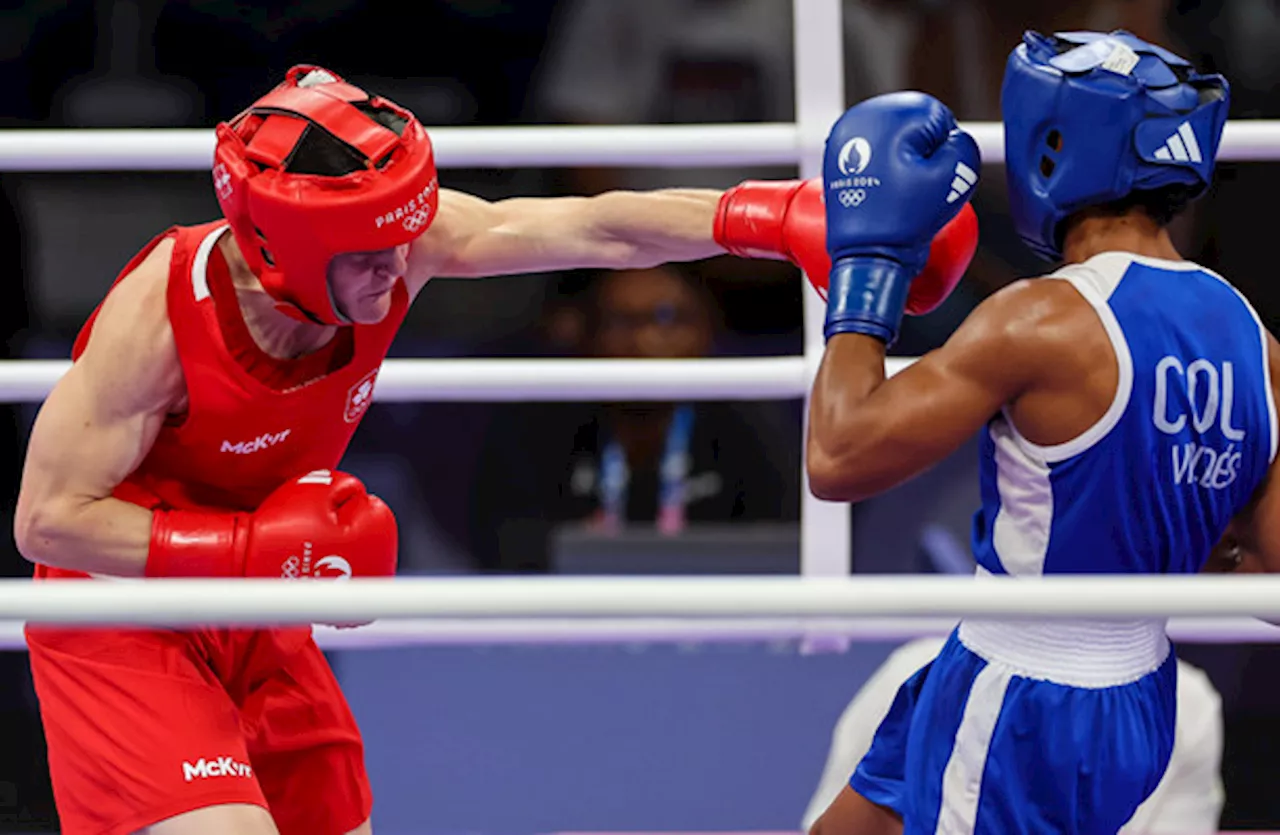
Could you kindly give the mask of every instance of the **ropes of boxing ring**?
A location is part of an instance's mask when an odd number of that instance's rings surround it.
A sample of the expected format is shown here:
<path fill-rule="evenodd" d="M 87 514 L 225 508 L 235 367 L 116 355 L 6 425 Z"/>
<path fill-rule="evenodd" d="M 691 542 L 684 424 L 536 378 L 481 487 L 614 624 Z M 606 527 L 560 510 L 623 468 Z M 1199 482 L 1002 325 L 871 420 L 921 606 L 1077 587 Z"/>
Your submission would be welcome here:
<path fill-rule="evenodd" d="M 321 639 L 331 646 L 437 643 L 761 640 L 833 635 L 860 640 L 890 640 L 945 631 L 955 616 L 1182 616 L 1170 625 L 1176 639 L 1206 641 L 1273 641 L 1275 629 L 1241 615 L 1280 618 L 1280 578 L 1135 577 L 974 581 L 960 578 L 851 578 L 628 579 L 535 578 L 406 578 L 338 584 L 259 581 L 149 581 L 141 584 L 0 582 L 0 646 L 21 647 L 20 620 L 89 623 L 210 624 L 382 620 L 367 627 L 338 631 L 322 628 Z M 461 400 L 474 401 L 642 399 L 759 399 L 803 396 L 813 369 L 804 356 L 673 361 L 543 360 L 390 360 L 385 365 L 374 394 L 378 400 Z M 440 128 L 432 130 L 441 167 L 593 165 L 726 166 L 796 163 L 814 155 L 821 140 L 790 124 L 716 126 Z M 212 131 L 144 130 L 0 131 L 0 171 L 193 170 L 207 168 L 213 147 Z M 0 402 L 39 401 L 67 368 L 65 361 L 0 362 Z M 1226 160 L 1265 160 L 1280 157 L 1280 121 L 1228 122 L 1219 158 Z M 968 124 L 989 163 L 1004 159 L 999 124 Z M 911 360 L 893 360 L 888 370 L 895 373 Z"/>
<path fill-rule="evenodd" d="M 4 646 L 21 646 L 13 621 L 37 620 L 43 623 L 185 627 L 215 624 L 241 626 L 382 621 L 359 628 L 325 633 L 331 645 L 368 646 L 432 643 L 626 643 L 638 641 L 758 641 L 818 636 L 859 640 L 891 640 L 943 631 L 959 616 L 1017 619 L 1093 618 L 1181 618 L 1172 624 L 1175 639 L 1203 642 L 1272 641 L 1280 631 L 1251 617 L 1280 620 L 1280 576 L 1075 576 L 1033 578 L 932 576 L 776 577 L 406 577 L 339 582 L 248 579 L 135 580 L 32 583 L 20 580 L 0 581 L 0 622 L 8 623 Z"/>
<path fill-rule="evenodd" d="M 379 379 L 376 396 L 383 400 L 594 400 L 616 396 L 650 399 L 684 397 L 739 400 L 802 397 L 812 372 L 801 355 L 758 359 L 710 359 L 677 361 L 535 360 L 388 360 Z M 431 129 L 440 168 L 582 165 L 615 165 L 680 167 L 794 164 L 818 152 L 800 124 L 774 123 L 726 125 L 449 127 Z M 0 171 L 207 170 L 213 151 L 213 131 L 192 129 L 53 130 L 0 130 Z M 1227 123 L 1219 154 L 1222 160 L 1253 161 L 1280 158 L 1280 120 L 1234 120 Z M 0 402 L 27 402 L 42 399 L 68 364 L 50 359 L 0 362 Z M 977 138 L 985 162 L 1003 162 L 1003 138 L 999 123 L 969 123 L 964 126 Z"/>
<path fill-rule="evenodd" d="M 798 125 L 787 123 L 705 125 L 440 127 L 429 129 L 440 168 L 622 166 L 681 168 L 796 164 L 804 153 L 812 153 Z M 213 131 L 201 129 L 0 130 L 0 171 L 208 170 L 214 147 Z M 1227 123 L 1218 156 L 1221 161 L 1269 161 L 1280 157 L 1280 120 L 1232 120 Z M 979 143 L 984 163 L 1003 162 L 1003 131 L 999 123 L 978 122 L 962 124 Z"/>
<path fill-rule="evenodd" d="M 803 356 L 786 357 L 664 360 L 565 359 L 386 359 L 375 383 L 374 399 L 385 402 L 463 401 L 472 402 L 582 401 L 695 399 L 700 400 L 750 400 L 800 398 L 805 392 L 809 378 Z M 43 360 L 12 360 L 0 362 L 0 402 L 41 402 L 69 366 L 69 361 Z M 891 358 L 885 370 L 892 375 L 909 365 L 915 358 Z"/>
<path fill-rule="evenodd" d="M 438 645 L 576 645 L 802 643 L 820 637 L 827 646 L 841 642 L 900 642 L 922 637 L 946 635 L 956 624 L 955 618 L 918 618 L 818 619 L 746 619 L 614 618 L 536 619 L 500 618 L 482 620 L 438 619 L 412 619 L 376 622 L 356 629 L 339 629 L 319 624 L 314 631 L 322 650 L 349 650 Z M 1247 618 L 1171 619 L 1167 630 L 1172 641 L 1195 644 L 1275 643 L 1279 630 L 1269 624 Z M 0 621 L 0 650 L 25 650 L 22 621 Z"/>
<path fill-rule="evenodd" d="M 1280 578 L 1110 577 L 975 582 L 966 578 L 861 577 L 845 579 L 784 578 L 708 579 L 455 578 L 398 578 L 391 587 L 376 580 L 340 584 L 255 581 L 149 581 L 145 583 L 31 583 L 0 580 L 0 648 L 22 648 L 21 619 L 32 618 L 53 622 L 189 624 L 263 622 L 263 611 L 293 622 L 382 620 L 354 630 L 318 629 L 322 646 L 349 648 L 420 644 L 703 642 L 828 639 L 845 640 L 896 640 L 945 632 L 959 615 L 1184 616 L 1170 625 L 1174 639 L 1195 642 L 1269 642 L 1277 639 L 1280 629 L 1239 615 L 1280 616 Z M 684 361 L 388 360 L 373 396 L 380 400 L 594 400 L 611 398 L 751 398 L 799 396 L 807 382 L 803 358 Z M 0 400 L 40 400 L 67 363 L 12 361 L 0 364 Z M 895 374 L 915 360 L 891 359 L 887 371 Z"/>
<path fill-rule="evenodd" d="M 827 645 L 840 642 L 900 642 L 922 637 L 946 635 L 956 624 L 955 618 L 916 618 L 814 619 L 749 619 L 611 618 L 541 619 L 500 618 L 476 620 L 442 618 L 381 621 L 354 629 L 339 629 L 318 624 L 315 630 L 316 640 L 323 650 L 348 650 L 440 645 L 574 645 L 803 643 L 820 636 Z M 1246 618 L 1171 619 L 1167 634 L 1176 642 L 1202 644 L 1274 643 L 1280 631 L 1266 623 Z M 0 650 L 25 650 L 22 621 L 0 621 Z"/>

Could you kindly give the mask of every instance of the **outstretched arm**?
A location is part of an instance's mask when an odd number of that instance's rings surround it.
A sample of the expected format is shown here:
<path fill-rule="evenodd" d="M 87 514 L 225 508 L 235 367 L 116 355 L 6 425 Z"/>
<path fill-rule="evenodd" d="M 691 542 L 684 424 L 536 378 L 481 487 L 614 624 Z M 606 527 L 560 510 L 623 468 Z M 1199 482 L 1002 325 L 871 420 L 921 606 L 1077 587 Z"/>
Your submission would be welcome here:
<path fill-rule="evenodd" d="M 474 277 L 580 268 L 643 268 L 666 262 L 698 260 L 725 252 L 713 239 L 713 221 L 721 192 L 715 190 L 670 189 L 647 192 L 615 191 L 591 197 L 543 198 L 518 198 L 492 202 L 456 191 L 442 190 L 438 218 L 415 245 L 410 264 L 410 283 L 416 287 L 430 277 Z"/>

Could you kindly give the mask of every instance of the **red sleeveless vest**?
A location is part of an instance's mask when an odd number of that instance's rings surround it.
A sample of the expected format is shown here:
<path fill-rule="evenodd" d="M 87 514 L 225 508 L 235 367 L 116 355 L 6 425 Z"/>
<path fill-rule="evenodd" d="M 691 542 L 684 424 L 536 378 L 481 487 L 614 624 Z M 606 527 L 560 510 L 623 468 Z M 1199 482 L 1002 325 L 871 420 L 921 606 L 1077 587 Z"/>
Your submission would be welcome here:
<path fill-rule="evenodd" d="M 117 282 L 136 268 L 155 246 L 168 237 L 175 238 L 167 289 L 167 307 L 188 392 L 188 411 L 167 421 L 142 464 L 114 491 L 117 497 L 148 507 L 251 511 L 282 482 L 312 470 L 337 468 L 354 432 L 370 404 L 376 376 L 410 303 L 403 280 L 394 287 L 391 309 L 379 324 L 343 327 L 327 350 L 340 365 L 297 386 L 269 385 L 236 360 L 235 352 L 254 351 L 234 296 L 229 271 L 215 245 L 228 228 L 223 221 L 192 227 L 173 227 L 155 238 L 122 270 Z M 77 337 L 72 358 L 82 354 L 97 314 L 96 309 Z M 85 575 L 38 567 L 37 576 L 81 576 Z M 304 357 L 292 363 L 300 365 L 313 358 Z"/>

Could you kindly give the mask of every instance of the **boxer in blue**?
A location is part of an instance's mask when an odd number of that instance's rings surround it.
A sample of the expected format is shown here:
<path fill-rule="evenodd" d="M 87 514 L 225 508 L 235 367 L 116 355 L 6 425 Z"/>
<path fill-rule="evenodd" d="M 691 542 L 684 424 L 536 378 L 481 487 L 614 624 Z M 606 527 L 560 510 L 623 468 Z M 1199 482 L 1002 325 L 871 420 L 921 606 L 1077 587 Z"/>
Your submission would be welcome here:
<path fill-rule="evenodd" d="M 1027 34 L 1009 58 L 1002 97 L 1011 210 L 1020 235 L 1036 252 L 1063 265 L 1046 277 L 1016 283 L 985 300 L 943 347 L 891 379 L 885 379 L 885 350 L 896 338 L 906 296 L 931 237 L 965 204 L 980 168 L 977 148 L 942 104 L 922 94 L 893 94 L 856 105 L 837 122 L 828 140 L 824 168 L 830 274 L 825 355 L 812 392 L 807 466 L 812 491 L 822 498 L 852 502 L 877 494 L 919 473 L 980 432 L 982 505 L 974 518 L 973 545 L 979 576 L 1087 573 L 1196 573 L 1234 518 L 1248 547 L 1279 565 L 1275 513 L 1249 515 L 1250 503 L 1280 508 L 1280 481 L 1268 478 L 1278 446 L 1274 388 L 1280 350 L 1248 303 L 1226 280 L 1178 255 L 1165 227 L 1209 185 L 1228 106 L 1228 84 L 1158 47 L 1120 33 Z M 1162 779 L 1174 737 L 1176 668 L 1163 620 L 1011 622 L 964 619 L 932 662 L 904 684 L 848 785 L 814 827 L 822 835 L 845 833 L 1115 833 Z"/>

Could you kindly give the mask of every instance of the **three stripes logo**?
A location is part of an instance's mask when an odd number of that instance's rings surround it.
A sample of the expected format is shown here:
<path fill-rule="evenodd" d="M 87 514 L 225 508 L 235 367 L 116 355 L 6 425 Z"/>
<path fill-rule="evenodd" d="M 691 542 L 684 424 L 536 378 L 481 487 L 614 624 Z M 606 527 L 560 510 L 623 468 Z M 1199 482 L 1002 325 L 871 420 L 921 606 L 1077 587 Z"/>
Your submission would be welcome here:
<path fill-rule="evenodd" d="M 1167 138 L 1163 145 L 1154 152 L 1154 157 L 1158 160 L 1200 163 L 1204 160 L 1194 132 L 1188 122 L 1183 122 L 1179 127 L 1176 132 Z"/>
<path fill-rule="evenodd" d="M 955 176 L 951 185 L 951 190 L 946 201 L 949 204 L 953 203 L 969 192 L 978 181 L 978 174 L 963 162 L 956 162 Z"/>

